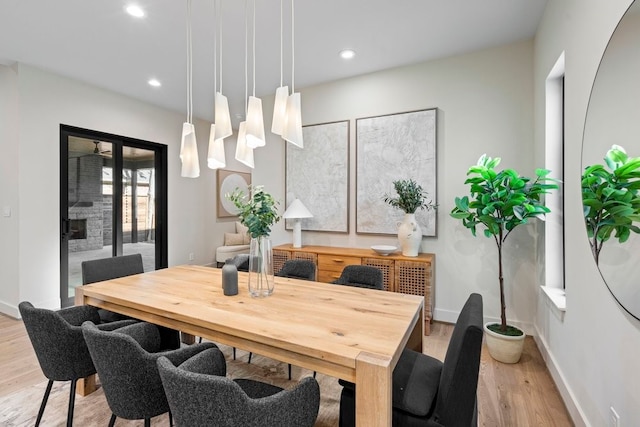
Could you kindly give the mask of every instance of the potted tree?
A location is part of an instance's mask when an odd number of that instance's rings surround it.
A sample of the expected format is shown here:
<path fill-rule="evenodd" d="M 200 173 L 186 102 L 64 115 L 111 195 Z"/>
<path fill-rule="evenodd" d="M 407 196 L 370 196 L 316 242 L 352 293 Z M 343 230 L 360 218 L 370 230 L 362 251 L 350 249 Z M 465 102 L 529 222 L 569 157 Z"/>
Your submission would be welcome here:
<path fill-rule="evenodd" d="M 427 192 L 423 190 L 422 186 L 412 179 L 405 180 L 396 180 L 393 183 L 397 196 L 384 195 L 382 200 L 395 208 L 400 209 L 405 212 L 404 221 L 399 224 L 398 233 L 398 237 L 401 247 L 403 256 L 417 256 L 419 251 L 422 238 L 422 232 L 419 225 L 416 220 L 415 213 L 418 209 L 425 209 L 428 211 L 436 208 L 436 206 L 428 196 Z"/>
<path fill-rule="evenodd" d="M 615 237 L 621 245 L 629 239 L 631 232 L 640 233 L 640 227 L 634 224 L 640 221 L 640 158 L 630 158 L 622 146 L 614 145 L 607 152 L 604 160 L 607 166 L 599 164 L 589 166 L 585 168 L 581 181 L 583 205 L 583 211 L 590 245 L 596 264 L 599 264 L 599 257 L 604 243 L 610 239 L 615 231 Z"/>
<path fill-rule="evenodd" d="M 520 176 L 514 169 L 495 170 L 502 159 L 489 157 L 483 154 L 475 165 L 469 168 L 465 184 L 470 184 L 470 196 L 456 197 L 455 205 L 450 214 L 453 218 L 461 220 L 463 224 L 476 237 L 477 226 L 482 226 L 485 237 L 493 238 L 497 246 L 498 266 L 498 280 L 500 288 L 501 316 L 501 323 L 486 323 L 485 328 L 486 340 L 489 351 L 493 358 L 504 363 L 515 363 L 520 359 L 525 335 L 520 329 L 507 324 L 503 271 L 503 250 L 506 239 L 517 226 L 528 223 L 529 219 L 540 217 L 551 211 L 543 204 L 542 196 L 558 188 L 557 181 L 547 176 L 551 171 L 544 169 L 536 169 L 536 178 L 532 179 Z"/>

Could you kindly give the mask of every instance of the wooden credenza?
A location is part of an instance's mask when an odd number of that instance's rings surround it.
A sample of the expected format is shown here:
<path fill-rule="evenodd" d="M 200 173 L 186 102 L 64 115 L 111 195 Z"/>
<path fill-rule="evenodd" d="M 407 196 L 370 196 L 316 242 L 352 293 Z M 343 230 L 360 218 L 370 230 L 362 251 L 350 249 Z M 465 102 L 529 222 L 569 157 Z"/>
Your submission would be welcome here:
<path fill-rule="evenodd" d="M 344 267 L 348 265 L 365 265 L 377 267 L 383 272 L 385 291 L 396 292 L 424 296 L 425 300 L 424 309 L 424 331 L 427 336 L 430 332 L 430 324 L 432 317 L 435 254 L 421 253 L 416 257 L 405 257 L 398 252 L 387 256 L 380 255 L 370 249 L 323 246 L 304 246 L 300 248 L 293 248 L 291 244 L 277 246 L 273 248 L 274 272 L 280 271 L 285 261 L 292 259 L 302 259 L 312 261 L 317 267 L 317 281 L 324 282 L 330 282 L 339 278 Z"/>

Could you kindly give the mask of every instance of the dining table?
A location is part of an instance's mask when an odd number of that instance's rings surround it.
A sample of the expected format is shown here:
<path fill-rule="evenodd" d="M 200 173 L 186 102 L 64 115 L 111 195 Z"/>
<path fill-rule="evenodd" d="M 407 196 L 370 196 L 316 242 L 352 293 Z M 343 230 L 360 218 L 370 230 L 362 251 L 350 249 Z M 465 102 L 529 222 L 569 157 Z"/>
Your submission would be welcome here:
<path fill-rule="evenodd" d="M 393 370 L 404 348 L 422 351 L 424 297 L 349 286 L 279 277 L 274 278 L 274 291 L 270 296 L 257 298 L 250 295 L 247 287 L 249 273 L 239 272 L 239 291 L 237 295 L 224 296 L 221 269 L 194 265 L 181 265 L 76 287 L 75 305 L 89 305 L 108 310 L 255 353 L 351 382 L 356 383 L 356 424 L 361 427 L 390 426 L 392 417 L 392 378 Z M 85 394 L 91 392 L 96 380 L 87 379 L 78 388 Z"/>

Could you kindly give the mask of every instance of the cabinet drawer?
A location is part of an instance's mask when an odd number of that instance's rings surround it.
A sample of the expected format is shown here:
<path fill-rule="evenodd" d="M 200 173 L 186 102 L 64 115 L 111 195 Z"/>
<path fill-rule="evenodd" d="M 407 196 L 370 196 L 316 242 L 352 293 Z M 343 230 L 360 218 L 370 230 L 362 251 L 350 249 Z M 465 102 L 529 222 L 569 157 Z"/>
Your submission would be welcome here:
<path fill-rule="evenodd" d="M 342 272 L 330 271 L 326 271 L 320 270 L 317 274 L 317 281 L 325 283 L 329 283 L 336 280 L 340 277 L 341 273 Z"/>
<path fill-rule="evenodd" d="M 341 273 L 344 267 L 348 265 L 361 265 L 361 257 L 355 257 L 335 255 L 318 254 L 318 268 L 319 272 L 328 272 L 328 271 Z"/>

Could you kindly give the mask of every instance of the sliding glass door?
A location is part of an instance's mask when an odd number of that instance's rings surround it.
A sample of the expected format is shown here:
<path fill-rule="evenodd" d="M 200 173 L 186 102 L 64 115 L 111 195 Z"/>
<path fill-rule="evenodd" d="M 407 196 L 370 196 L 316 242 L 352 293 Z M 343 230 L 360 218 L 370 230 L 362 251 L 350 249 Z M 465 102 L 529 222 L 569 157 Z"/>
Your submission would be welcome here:
<path fill-rule="evenodd" d="M 61 282 L 60 290 L 62 307 L 72 305 L 76 287 L 82 285 L 81 266 L 82 261 L 137 253 L 142 254 L 145 272 L 167 266 L 166 219 L 166 146 L 153 143 L 65 126 L 61 126 L 61 212 Z"/>

